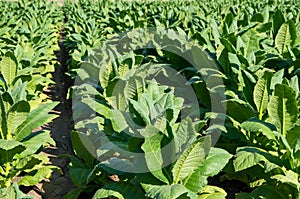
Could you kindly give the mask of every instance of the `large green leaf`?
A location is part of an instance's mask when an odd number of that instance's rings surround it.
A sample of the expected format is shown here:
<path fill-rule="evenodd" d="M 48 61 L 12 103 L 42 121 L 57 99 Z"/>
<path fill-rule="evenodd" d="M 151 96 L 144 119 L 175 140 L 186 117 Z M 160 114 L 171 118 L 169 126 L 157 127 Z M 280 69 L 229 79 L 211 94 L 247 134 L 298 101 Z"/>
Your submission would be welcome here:
<path fill-rule="evenodd" d="M 252 118 L 246 121 L 241 124 L 241 127 L 247 131 L 252 132 L 250 133 L 255 133 L 259 132 L 261 133 L 269 139 L 276 140 L 275 136 L 272 130 L 274 130 L 275 127 L 270 124 L 254 118 Z"/>
<path fill-rule="evenodd" d="M 205 158 L 208 154 L 210 149 L 211 141 L 210 136 L 205 136 L 207 137 L 203 137 L 192 144 L 190 146 L 178 159 L 175 164 L 172 170 L 173 177 L 174 183 L 177 183 L 193 173 L 199 166 L 201 164 L 205 161 Z"/>
<path fill-rule="evenodd" d="M 185 118 L 180 122 L 178 127 L 175 133 L 174 134 L 174 140 L 176 147 L 177 154 L 182 154 L 190 145 L 192 143 L 196 140 L 197 132 L 195 128 L 191 119 L 192 118 L 186 117 L 188 118 Z"/>
<path fill-rule="evenodd" d="M 236 157 L 233 162 L 234 168 L 236 172 L 246 169 L 261 163 L 262 164 L 267 168 L 267 166 L 273 165 L 274 168 L 282 166 L 280 164 L 280 159 L 264 150 L 259 148 L 253 147 L 238 147 L 237 150 Z"/>
<path fill-rule="evenodd" d="M 0 139 L 0 155 L 1 163 L 11 162 L 14 156 L 26 149 L 25 148 L 20 142 L 13 140 L 6 140 Z"/>
<path fill-rule="evenodd" d="M 48 113 L 59 103 L 57 102 L 52 102 L 41 106 L 29 113 L 29 114 L 24 122 L 20 125 L 17 128 L 12 134 L 13 134 L 15 140 L 21 141 L 22 140 L 31 134 L 34 129 L 43 125 L 48 122 L 57 117 L 57 115 L 49 114 Z"/>
<path fill-rule="evenodd" d="M 154 186 L 147 192 L 146 196 L 151 198 L 160 199 L 176 199 L 183 195 L 187 194 L 191 199 L 197 198 L 197 195 L 194 193 L 185 188 L 183 185 L 178 184 L 174 184 L 172 185 Z"/>
<path fill-rule="evenodd" d="M 8 132 L 7 137 L 9 140 L 11 137 L 11 133 L 15 131 L 19 124 L 21 124 L 25 120 L 27 116 L 30 111 L 30 106 L 28 102 L 26 101 L 19 101 L 12 106 L 8 112 L 7 123 Z"/>
<path fill-rule="evenodd" d="M 33 175 L 27 175 L 21 178 L 21 180 L 17 183 L 20 185 L 29 186 L 33 186 L 45 179 L 48 178 L 50 178 L 51 174 L 55 168 L 56 169 L 58 168 L 55 166 L 43 166 L 43 167 L 38 169 Z"/>
<path fill-rule="evenodd" d="M 16 59 L 13 53 L 9 52 L 7 52 L 2 58 L 2 60 L 0 66 L 0 70 L 8 86 L 10 86 L 11 85 L 13 81 L 16 76 L 17 72 L 17 64 Z"/>
<path fill-rule="evenodd" d="M 96 167 L 91 167 L 88 165 L 84 163 L 79 159 L 71 156 L 70 159 L 71 159 L 71 163 L 69 165 L 70 176 L 74 184 L 78 187 L 83 187 L 85 186 L 93 180 L 96 176 L 96 172 L 100 170 L 95 166 Z"/>
<path fill-rule="evenodd" d="M 287 132 L 287 140 L 291 148 L 293 148 L 295 151 L 300 150 L 300 126 L 296 126 L 298 125 L 295 126 Z"/>
<path fill-rule="evenodd" d="M 141 147 L 145 154 L 146 163 L 150 172 L 156 177 L 163 182 L 169 184 L 169 180 L 168 179 L 163 172 L 163 170 L 166 165 L 163 165 L 164 159 L 163 161 L 163 156 L 161 148 L 163 147 L 162 144 L 162 139 L 164 138 L 164 134 L 160 133 L 157 129 L 154 129 L 154 130 L 156 134 L 150 137 L 145 138 L 145 141 Z"/>
<path fill-rule="evenodd" d="M 299 191 L 300 191 L 300 185 L 299 178 L 299 174 L 290 170 L 286 171 L 285 170 L 284 174 L 278 174 L 271 177 L 271 179 L 274 179 L 282 183 L 287 184 L 293 187 Z"/>
<path fill-rule="evenodd" d="M 263 75 L 257 82 L 257 83 L 254 88 L 253 96 L 254 102 L 256 106 L 257 110 L 259 114 L 259 119 L 261 120 L 263 115 L 267 108 L 268 101 L 269 99 L 270 85 L 272 74 L 272 73 L 266 71 Z"/>
<path fill-rule="evenodd" d="M 87 139 L 89 138 L 85 135 L 81 135 L 79 132 L 73 131 L 71 131 L 71 138 L 73 149 L 76 155 L 81 158 L 90 166 L 92 166 L 94 162 L 95 158 L 89 151 L 85 146 L 84 143 L 86 143 L 86 141 L 84 142 L 82 142 L 83 139 Z"/>
<path fill-rule="evenodd" d="M 277 9 L 273 17 L 273 30 L 274 36 L 276 36 L 278 32 L 278 31 L 282 25 L 285 21 L 285 19 L 281 10 L 279 9 Z"/>
<path fill-rule="evenodd" d="M 55 146 L 55 141 L 51 138 L 50 133 L 51 132 L 45 131 L 47 132 L 41 131 L 43 132 L 40 132 L 33 134 L 32 135 L 29 139 L 22 142 L 22 143 L 26 148 L 20 155 L 21 157 L 25 157 L 29 155 L 31 155 L 37 152 L 38 152 L 39 149 L 49 143 L 50 144 L 54 146 Z"/>
<path fill-rule="evenodd" d="M 275 41 L 275 46 L 281 54 L 286 52 L 288 51 L 288 47 L 292 47 L 297 37 L 295 26 L 294 22 L 291 20 L 287 22 L 283 24 L 282 24 L 276 36 Z"/>
<path fill-rule="evenodd" d="M 227 112 L 228 112 L 227 114 L 234 119 L 239 122 L 242 122 L 247 120 L 252 117 L 256 117 L 256 113 L 254 109 L 247 103 L 239 99 L 228 99 L 230 100 L 226 100 Z"/>
<path fill-rule="evenodd" d="M 142 199 L 146 198 L 144 193 L 136 186 L 132 184 L 123 182 L 119 182 L 121 183 L 111 183 L 106 185 L 101 188 L 94 194 L 93 199 L 98 199 L 102 198 L 115 197 L 119 199 Z"/>
<path fill-rule="evenodd" d="M 284 84 L 278 84 L 275 86 L 275 90 L 273 94 L 270 99 L 270 101 L 268 105 L 268 111 L 270 118 L 277 128 L 280 133 L 284 136 L 286 136 L 287 131 L 294 127 L 295 124 L 298 118 L 298 114 L 299 114 L 297 106 L 297 104 L 295 96 L 295 92 L 291 88 Z"/>
<path fill-rule="evenodd" d="M 250 29 L 240 37 L 241 39 L 240 43 L 237 43 L 238 47 L 239 48 L 243 48 L 244 56 L 247 58 L 249 58 L 250 54 L 259 50 L 259 40 L 258 33 L 252 29 Z"/>
<path fill-rule="evenodd" d="M 190 190 L 194 192 L 200 192 L 203 187 L 207 185 L 207 178 L 218 174 L 225 166 L 228 162 L 232 155 L 231 155 L 226 151 L 222 149 L 216 148 L 211 148 L 211 149 L 207 157 L 203 163 L 196 169 L 194 173 L 193 173 L 184 180 L 184 186 Z"/>

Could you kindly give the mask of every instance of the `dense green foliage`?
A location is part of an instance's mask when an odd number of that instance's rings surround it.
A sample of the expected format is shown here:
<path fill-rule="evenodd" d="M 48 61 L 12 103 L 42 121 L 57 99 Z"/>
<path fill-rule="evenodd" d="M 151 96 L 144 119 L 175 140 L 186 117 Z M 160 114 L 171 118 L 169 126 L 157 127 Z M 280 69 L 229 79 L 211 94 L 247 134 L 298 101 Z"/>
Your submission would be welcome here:
<path fill-rule="evenodd" d="M 147 112 L 146 106 L 157 104 L 156 100 L 143 102 L 147 87 L 153 85 L 147 79 L 158 71 L 147 68 L 147 63 L 170 66 L 182 73 L 193 86 L 199 101 L 199 116 L 201 127 L 195 129 L 201 136 L 209 134 L 212 129 L 218 128 L 223 132 L 216 146 L 225 149 L 234 156 L 224 169 L 222 179 L 234 179 L 242 181 L 255 191 L 248 193 L 238 193 L 237 198 L 300 198 L 299 168 L 299 105 L 300 39 L 299 2 L 277 1 L 254 2 L 250 1 L 207 2 L 197 1 L 139 1 L 127 2 L 117 1 L 113 3 L 106 1 L 79 1 L 79 4 L 67 3 L 63 7 L 68 20 L 65 27 L 66 35 L 65 45 L 71 57 L 68 63 L 70 75 L 79 78 L 81 82 L 90 82 L 94 84 L 74 88 L 73 93 L 83 92 L 83 100 L 75 99 L 80 105 L 74 107 L 75 113 L 91 108 L 96 114 L 92 120 L 84 120 L 79 113 L 73 116 L 79 121 L 75 129 L 94 129 L 85 136 L 100 136 L 99 132 L 104 133 L 115 145 L 126 148 L 130 151 L 135 150 L 149 152 L 149 146 L 158 147 L 156 144 L 166 136 L 176 140 L 176 136 L 191 132 L 191 128 L 184 128 L 179 132 L 175 130 L 165 131 L 162 124 L 152 123 L 151 115 L 156 115 L 150 107 Z M 203 173 L 191 174 L 196 178 L 190 187 L 185 179 L 185 174 L 177 174 L 178 164 L 182 164 L 182 168 L 188 167 L 181 158 L 164 169 L 141 175 L 130 176 L 110 170 L 102 164 L 121 164 L 125 166 L 130 160 L 125 157 L 114 158 L 104 163 L 89 159 L 80 152 L 81 148 L 74 147 L 81 160 L 73 158 L 70 168 L 71 175 L 79 188 L 69 195 L 70 199 L 83 191 L 91 191 L 102 185 L 93 198 L 104 198 L 110 196 L 121 198 L 139 197 L 139 195 L 125 195 L 126 190 L 138 183 L 148 198 L 195 198 L 197 193 L 201 199 L 207 191 L 201 183 L 205 182 Z M 121 45 L 108 49 L 105 42 L 119 34 L 123 34 L 118 38 L 122 44 L 122 38 L 129 38 L 131 48 L 147 46 L 147 42 L 154 41 L 150 33 L 146 36 L 134 31 L 132 35 L 123 32 L 149 27 L 173 29 L 180 35 L 196 41 L 202 50 L 206 50 L 217 62 L 218 70 L 210 74 L 223 80 L 226 99 L 218 98 L 226 109 L 226 114 L 211 110 L 211 96 L 220 97 L 218 88 L 209 86 L 213 78 L 204 78 L 206 70 L 185 72 L 190 64 L 182 60 L 176 55 L 167 52 L 163 46 L 155 45 L 156 50 L 120 50 Z M 162 134 L 149 138 L 143 133 L 141 139 L 137 140 L 123 134 L 124 129 L 132 128 L 124 111 L 142 120 L 138 124 L 144 126 L 148 134 L 153 127 Z M 178 39 L 178 35 L 169 30 L 161 33 L 161 37 L 170 41 L 171 45 L 181 46 L 181 52 L 186 56 L 190 50 L 186 46 L 187 41 Z M 120 178 L 120 183 L 107 184 L 107 175 L 118 174 Z M 206 127 L 211 119 L 225 119 L 224 126 L 214 126 Z M 160 163 L 146 156 L 146 163 L 149 168 Z M 226 194 L 215 190 L 208 193 L 220 194 L 214 198 L 224 198 Z M 86 180 L 75 178 L 86 170 Z M 110 92 L 121 83 L 123 87 L 118 89 L 118 94 Z M 181 117 L 180 127 L 190 119 Z M 74 144 L 78 146 L 78 137 L 74 131 Z M 214 161 L 227 164 L 227 158 Z M 205 149 L 204 145 L 197 147 L 198 152 Z M 87 91 L 92 99 L 96 96 L 96 102 L 85 95 Z M 81 67 L 83 63 L 89 63 L 88 67 Z M 183 156 L 193 149 L 187 148 Z M 115 113 L 117 108 L 124 115 Z M 172 126 L 171 120 L 167 120 L 167 125 Z M 213 147 L 210 151 L 221 150 Z M 196 60 L 194 67 L 200 64 Z M 145 70 L 149 73 L 136 72 Z M 211 177 L 219 172 L 213 172 Z M 168 111 L 170 106 L 163 109 Z M 97 87 L 91 86 L 99 83 Z M 100 71 L 98 75 L 94 72 Z"/>
<path fill-rule="evenodd" d="M 69 91 L 73 102 L 73 117 L 75 125 L 71 135 L 75 156 L 68 156 L 71 161 L 69 167 L 70 176 L 77 188 L 64 197 L 72 199 L 77 198 L 84 192 L 91 194 L 95 198 L 153 198 L 157 199 L 194 198 L 226 198 L 226 186 L 219 187 L 210 185 L 208 179 L 212 178 L 221 181 L 239 180 L 248 186 L 250 193 L 236 193 L 235 197 L 241 199 L 253 198 L 300 199 L 300 96 L 299 87 L 300 65 L 300 2 L 279 0 L 258 1 L 242 0 L 226 1 L 130 1 L 80 0 L 76 3 L 67 0 L 61 8 L 53 3 L 48 4 L 44 1 L 22 1 L 15 2 L 0 1 L 0 143 L 0 198 L 26 198 L 12 181 L 17 176 L 23 176 L 17 184 L 28 186 L 33 185 L 49 175 L 55 167 L 47 166 L 48 159 L 37 152 L 47 144 L 55 144 L 47 132 L 33 132 L 35 128 L 52 120 L 55 116 L 47 114 L 56 104 L 48 100 L 42 91 L 54 82 L 49 78 L 56 62 L 54 51 L 58 50 L 58 31 L 64 27 L 64 44 L 70 57 L 67 63 L 68 73 L 75 81 L 75 86 Z M 187 86 L 181 85 L 178 76 L 185 77 Z M 196 104 L 188 92 L 189 88 L 195 93 Z M 147 168 L 146 172 L 136 171 L 142 164 Z M 221 132 L 219 139 L 214 141 L 215 132 Z M 141 159 L 138 154 L 145 154 Z"/>
<path fill-rule="evenodd" d="M 49 178 L 53 170 L 59 170 L 54 166 L 48 165 L 49 159 L 45 154 L 41 154 L 40 151 L 49 144 L 55 145 L 55 141 L 51 138 L 48 130 L 38 130 L 37 128 L 49 122 L 58 115 L 48 114 L 58 103 L 50 102 L 47 95 L 43 93 L 53 83 L 50 73 L 54 71 L 54 65 L 57 61 L 54 52 L 60 48 L 57 46 L 59 36 L 58 32 L 62 24 L 62 17 L 56 4 L 49 4 L 44 1 L 27 1 L 12 2 L 1 1 L 0 6 L 0 106 L 0 112 L 1 116 L 0 123 L 0 198 L 32 198 L 23 194 L 19 190 L 18 185 L 31 186 L 35 185 L 46 178 Z M 15 177 L 20 177 L 17 182 Z"/>

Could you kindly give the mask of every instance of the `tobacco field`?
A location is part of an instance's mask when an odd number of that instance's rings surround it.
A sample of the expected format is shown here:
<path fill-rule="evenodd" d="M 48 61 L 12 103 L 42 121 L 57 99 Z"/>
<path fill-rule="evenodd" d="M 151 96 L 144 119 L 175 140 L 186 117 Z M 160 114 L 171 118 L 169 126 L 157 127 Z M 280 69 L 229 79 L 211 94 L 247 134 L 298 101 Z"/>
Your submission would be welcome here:
<path fill-rule="evenodd" d="M 53 198 L 76 199 L 116 198 L 121 199 L 267 199 L 300 199 L 300 94 L 299 90 L 300 64 L 300 2 L 295 0 L 273 0 L 253 1 L 249 0 L 191 1 L 170 0 L 164 1 L 155 0 L 127 1 L 90 0 L 66 1 L 61 5 L 45 0 L 21 0 L 17 1 L 0 1 L 0 199 L 52 198 L 44 195 L 34 196 L 27 192 L 39 184 L 53 180 L 53 175 L 67 176 L 73 188 Z M 61 147 L 58 135 L 62 131 L 66 135 L 72 151 L 66 150 L 53 159 L 66 159 L 67 165 L 55 165 L 46 149 Z M 62 120 L 62 128 L 54 123 L 68 112 L 66 121 Z M 72 128 L 67 130 L 68 121 Z"/>

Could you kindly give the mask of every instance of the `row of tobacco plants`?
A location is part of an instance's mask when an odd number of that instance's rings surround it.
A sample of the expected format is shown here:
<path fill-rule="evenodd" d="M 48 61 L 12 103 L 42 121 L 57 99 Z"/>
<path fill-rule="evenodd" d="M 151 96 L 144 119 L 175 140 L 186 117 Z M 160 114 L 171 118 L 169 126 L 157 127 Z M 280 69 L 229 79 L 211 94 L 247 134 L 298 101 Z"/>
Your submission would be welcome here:
<path fill-rule="evenodd" d="M 93 1 L 83 0 L 76 3 L 65 3 L 63 7 L 67 20 L 65 27 L 66 38 L 64 43 L 71 57 L 68 61 L 69 75 L 75 79 L 75 86 L 69 91 L 73 102 L 73 115 L 75 123 L 72 139 L 74 150 L 77 157 L 72 157 L 69 167 L 72 180 L 78 188 L 68 194 L 65 198 L 77 198 L 84 191 L 96 198 L 154 198 L 161 199 L 184 198 L 226 198 L 228 186 L 217 187 L 208 184 L 209 178 L 225 182 L 236 180 L 247 185 L 249 192 L 236 193 L 235 198 L 300 198 L 300 128 L 299 111 L 300 105 L 299 92 L 300 56 L 300 9 L 299 2 L 285 1 L 167 1 Z M 191 90 L 197 99 L 195 104 Z M 179 79 L 184 76 L 185 82 Z"/>
<path fill-rule="evenodd" d="M 58 30 L 64 26 L 64 44 L 70 56 L 68 63 L 68 74 L 76 81 L 69 93 L 73 108 L 74 129 L 71 133 L 73 148 L 76 156 L 68 156 L 71 161 L 69 167 L 70 176 L 77 188 L 67 194 L 64 198 L 154 198 L 158 199 L 187 198 L 226 198 L 228 186 L 217 187 L 210 184 L 211 180 L 225 182 L 235 180 L 247 185 L 250 191 L 236 193 L 235 198 L 242 199 L 253 198 L 300 199 L 300 122 L 299 118 L 300 32 L 300 6 L 298 2 L 286 1 L 253 1 L 241 0 L 212 2 L 192 1 L 122 1 L 80 0 L 76 3 L 67 2 L 61 7 L 40 1 L 1 2 L 0 49 L 1 56 L 0 141 L 0 189 L 0 197 L 13 198 L 22 198 L 17 185 L 31 186 L 49 176 L 55 167 L 47 165 L 49 159 L 38 152 L 48 144 L 55 144 L 46 130 L 37 131 L 36 128 L 50 121 L 56 116 L 47 114 L 58 103 L 50 102 L 42 91 L 51 84 L 50 75 L 56 62 L 54 52 L 58 47 Z"/>
<path fill-rule="evenodd" d="M 54 141 L 50 136 L 50 132 L 43 128 L 38 128 L 54 119 L 58 115 L 48 114 L 57 104 L 56 102 L 51 102 L 44 91 L 54 84 L 51 79 L 55 64 L 57 63 L 54 52 L 59 50 L 58 43 L 59 36 L 58 32 L 63 23 L 62 13 L 55 4 L 47 4 L 46 1 L 20 1 L 12 2 L 0 1 L 0 113 L 0 198 L 5 198 L 9 199 L 18 198 L 34 198 L 30 196 L 27 196 L 19 190 L 19 186 L 33 186 L 45 179 L 50 177 L 51 173 L 59 168 L 49 165 L 49 160 L 47 156 L 40 153 L 42 149 L 50 144 L 55 145 Z"/>

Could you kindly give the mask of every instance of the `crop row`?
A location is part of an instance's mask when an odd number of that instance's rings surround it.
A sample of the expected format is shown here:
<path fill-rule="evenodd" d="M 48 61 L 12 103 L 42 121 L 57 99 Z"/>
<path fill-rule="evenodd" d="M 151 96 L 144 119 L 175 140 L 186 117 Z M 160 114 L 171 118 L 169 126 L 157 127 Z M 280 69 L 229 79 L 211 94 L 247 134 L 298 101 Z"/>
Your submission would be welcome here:
<path fill-rule="evenodd" d="M 300 41 L 299 4 L 295 2 L 281 1 L 233 1 L 211 2 L 189 1 L 143 2 L 137 1 L 129 2 L 79 1 L 78 6 L 68 2 L 63 7 L 68 20 L 65 26 L 66 36 L 65 45 L 71 57 L 68 63 L 70 76 L 75 78 L 75 85 L 72 90 L 75 127 L 72 138 L 75 151 L 78 157 L 71 159 L 70 172 L 71 177 L 78 188 L 69 194 L 68 198 L 75 198 L 82 192 L 96 192 L 93 198 L 103 198 L 113 196 L 119 198 L 225 198 L 226 192 L 219 187 L 207 185 L 207 180 L 210 176 L 220 181 L 237 180 L 247 185 L 251 193 L 237 193 L 235 198 L 299 198 L 299 132 L 299 77 Z M 142 174 L 136 170 L 146 164 L 147 172 Z M 213 148 L 206 139 L 210 139 L 217 144 Z M 107 180 L 116 175 L 118 180 Z M 193 91 L 196 97 L 196 104 L 193 98 Z M 82 152 L 82 145 L 88 147 Z M 173 74 L 171 68 L 179 73 Z M 182 75 L 186 80 L 179 80 Z M 140 158 L 139 153 L 146 154 Z M 166 147 L 172 147 L 166 152 Z"/>
<path fill-rule="evenodd" d="M 12 2 L 0 1 L 0 69 L 1 73 L 0 80 L 0 112 L 1 116 L 0 121 L 0 198 L 30 198 L 19 190 L 18 185 L 29 186 L 33 186 L 45 179 L 50 177 L 51 173 L 59 168 L 49 165 L 49 159 L 46 155 L 39 153 L 41 149 L 50 144 L 55 145 L 54 141 L 50 136 L 50 132 L 43 128 L 37 128 L 53 120 L 58 115 L 48 114 L 58 103 L 52 102 L 44 92 L 49 86 L 55 84 L 51 79 L 55 64 L 57 64 L 55 53 L 59 48 L 57 44 L 59 36 L 58 32 L 62 25 L 63 20 L 60 9 L 54 4 L 47 4 L 46 1 L 22 1 Z"/>

